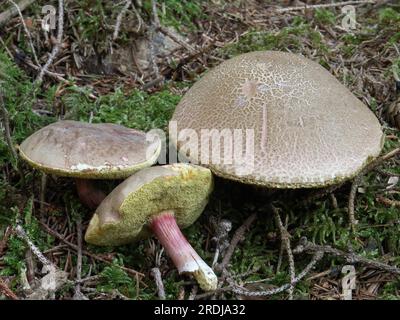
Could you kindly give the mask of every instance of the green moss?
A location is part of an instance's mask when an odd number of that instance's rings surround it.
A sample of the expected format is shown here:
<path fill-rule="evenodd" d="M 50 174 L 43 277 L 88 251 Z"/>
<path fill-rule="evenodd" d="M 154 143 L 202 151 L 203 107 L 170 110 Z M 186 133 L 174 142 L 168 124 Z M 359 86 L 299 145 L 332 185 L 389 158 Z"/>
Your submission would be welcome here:
<path fill-rule="evenodd" d="M 0 89 L 3 91 L 5 107 L 8 111 L 11 130 L 11 135 L 14 143 L 18 144 L 28 136 L 39 128 L 55 120 L 51 117 L 41 116 L 33 112 L 34 101 L 43 97 L 35 86 L 25 74 L 15 64 L 8 56 L 5 52 L 0 51 Z M 7 164 L 11 157 L 8 146 L 6 144 L 5 139 L 0 139 L 0 166 Z"/>
<path fill-rule="evenodd" d="M 99 285 L 97 285 L 97 290 L 100 292 L 104 292 L 115 293 L 116 289 L 120 293 L 127 297 L 132 298 L 136 298 L 136 280 L 131 278 L 125 271 L 119 267 L 123 266 L 122 262 L 115 259 L 112 265 L 104 268 L 101 272 L 101 280 Z"/>
<path fill-rule="evenodd" d="M 385 25 L 395 23 L 400 23 L 400 12 L 399 12 L 392 8 L 383 8 L 378 11 L 378 20 L 380 24 Z"/>
<path fill-rule="evenodd" d="M 93 114 L 93 123 L 109 122 L 123 125 L 128 127 L 147 131 L 154 128 L 165 128 L 173 112 L 181 97 L 172 93 L 166 89 L 151 95 L 142 91 L 134 90 L 124 95 L 123 90 L 117 88 L 115 92 L 99 97 L 96 101 L 92 101 L 89 97 L 89 92 L 82 89 L 78 91 L 71 86 L 68 93 L 62 99 L 68 112 L 65 119 L 71 119 L 84 121 L 88 121 L 91 113 Z"/>

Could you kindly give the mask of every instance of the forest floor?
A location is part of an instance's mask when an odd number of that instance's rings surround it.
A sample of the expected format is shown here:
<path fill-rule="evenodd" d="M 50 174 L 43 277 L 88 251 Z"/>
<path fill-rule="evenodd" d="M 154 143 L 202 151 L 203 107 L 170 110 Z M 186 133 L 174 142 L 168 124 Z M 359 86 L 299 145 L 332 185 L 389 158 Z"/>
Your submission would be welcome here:
<path fill-rule="evenodd" d="M 190 277 L 179 275 L 154 238 L 116 248 L 87 245 L 82 238 L 93 212 L 80 205 L 71 179 L 48 176 L 45 189 L 41 174 L 20 161 L 14 147 L 38 129 L 59 119 L 116 123 L 143 130 L 166 127 L 175 107 L 183 95 L 202 74 L 226 59 L 241 53 L 257 50 L 281 50 L 300 54 L 321 64 L 372 110 L 383 125 L 386 136 L 383 155 L 400 147 L 400 4 L 395 1 L 356 1 L 349 10 L 354 9 L 356 24 L 351 28 L 351 21 L 342 10 L 344 5 L 321 7 L 324 1 L 307 1 L 309 8 L 296 8 L 300 1 L 198 1 L 174 0 L 113 2 L 96 0 L 68 1 L 18 1 L 29 4 L 22 12 L 23 19 L 17 14 L 7 18 L 0 14 L 0 84 L 1 88 L 0 191 L 0 299 L 158 299 L 159 291 L 151 271 L 154 267 L 160 270 L 167 299 L 343 299 L 342 281 L 353 275 L 342 273 L 344 266 L 355 266 L 355 284 L 352 299 L 399 299 L 400 285 L 400 157 L 392 157 L 367 171 L 359 179 L 358 186 L 348 182 L 334 189 L 301 191 L 265 191 L 218 179 L 208 206 L 198 221 L 183 231 L 199 254 L 211 265 L 215 259 L 219 268 L 220 288 L 214 293 L 203 293 Z M 61 30 L 60 19 L 56 14 L 56 28 L 46 32 L 41 28 L 42 6 L 51 4 L 58 11 L 60 2 L 64 10 Z M 310 262 L 315 264 L 292 289 L 286 290 L 294 273 L 288 258 L 293 257 L 295 274 L 299 275 Z M 351 228 L 348 212 L 353 206 L 358 223 Z M 11 1 L 1 1 L 0 12 L 14 7 Z M 55 289 L 42 286 L 49 276 Z M 284 249 L 289 238 L 293 256 Z M 350 196 L 352 184 L 355 192 L 354 205 Z M 105 184 L 110 189 L 117 185 L 116 181 Z M 305 249 L 300 246 L 307 238 L 309 242 Z M 271 210 L 270 198 L 278 211 Z"/>

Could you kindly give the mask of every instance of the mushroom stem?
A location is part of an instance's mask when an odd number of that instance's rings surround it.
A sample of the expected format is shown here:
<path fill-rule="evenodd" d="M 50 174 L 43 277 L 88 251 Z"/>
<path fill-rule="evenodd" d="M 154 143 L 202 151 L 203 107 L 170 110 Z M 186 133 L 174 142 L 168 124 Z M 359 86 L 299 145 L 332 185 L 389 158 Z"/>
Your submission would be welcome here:
<path fill-rule="evenodd" d="M 207 291 L 216 290 L 218 281 L 217 277 L 213 271 L 202 259 L 193 248 L 182 233 L 177 224 L 173 211 L 164 211 L 152 218 L 150 225 L 152 230 L 177 268 L 180 273 L 191 273 L 195 278 L 203 290 Z"/>
<path fill-rule="evenodd" d="M 76 178 L 75 181 L 78 195 L 81 202 L 86 206 L 91 209 L 96 209 L 106 196 L 104 192 L 99 189 L 95 187 L 94 183 L 90 180 L 86 179 L 82 179 Z"/>

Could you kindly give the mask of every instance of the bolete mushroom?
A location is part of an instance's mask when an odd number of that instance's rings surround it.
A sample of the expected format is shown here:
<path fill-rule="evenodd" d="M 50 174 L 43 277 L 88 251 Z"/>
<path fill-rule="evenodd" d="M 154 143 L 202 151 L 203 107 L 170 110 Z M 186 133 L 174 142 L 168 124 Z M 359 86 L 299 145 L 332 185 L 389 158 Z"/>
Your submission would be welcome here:
<path fill-rule="evenodd" d="M 117 186 L 104 200 L 97 209 L 90 223 L 85 235 L 85 240 L 89 243 L 97 245 L 108 245 L 112 246 L 126 244 L 146 237 L 153 233 L 160 242 L 180 273 L 189 273 L 194 276 L 203 290 L 215 290 L 217 286 L 217 278 L 212 269 L 205 263 L 188 242 L 180 230 L 193 224 L 202 212 L 206 205 L 213 186 L 213 180 L 211 170 L 202 167 L 186 164 L 173 164 L 146 168 L 136 173 Z"/>
<path fill-rule="evenodd" d="M 19 148 L 20 156 L 33 167 L 46 173 L 67 177 L 74 177 L 79 197 L 86 206 L 93 209 L 104 199 L 105 194 L 94 186 L 90 180 L 95 179 L 121 179 L 129 176 L 140 169 L 151 166 L 157 159 L 161 150 L 161 141 L 155 138 L 151 141 L 147 141 L 144 132 L 109 123 L 92 124 L 83 122 L 66 120 L 56 122 L 45 127 L 36 132 L 23 141 Z"/>
<path fill-rule="evenodd" d="M 274 188 L 300 188 L 323 187 L 339 183 L 353 177 L 369 162 L 380 153 L 384 138 L 379 122 L 371 110 L 325 69 L 318 64 L 299 55 L 284 52 L 266 51 L 242 54 L 226 61 L 210 71 L 187 92 L 175 110 L 172 121 L 176 121 L 177 129 L 179 133 L 184 129 L 191 129 L 204 141 L 202 134 L 214 130 L 214 143 L 222 142 L 219 149 L 202 145 L 194 152 L 186 155 L 190 160 L 210 168 L 218 176 L 247 183 Z M 175 137 L 172 141 L 179 151 L 186 144 Z M 212 161 L 212 152 L 216 149 L 220 154 L 220 162 L 216 163 Z M 254 143 L 244 143 L 246 134 L 254 136 Z M 236 161 L 231 155 L 243 155 L 243 161 Z M 242 146 L 254 150 L 245 155 Z M 241 139 L 235 140 L 238 132 L 243 134 Z"/>

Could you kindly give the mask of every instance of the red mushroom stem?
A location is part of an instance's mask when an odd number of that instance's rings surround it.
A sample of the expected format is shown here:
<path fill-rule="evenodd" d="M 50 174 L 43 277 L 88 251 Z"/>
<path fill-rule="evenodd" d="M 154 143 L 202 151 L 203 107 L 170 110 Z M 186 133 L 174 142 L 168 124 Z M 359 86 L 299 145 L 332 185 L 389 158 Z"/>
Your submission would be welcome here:
<path fill-rule="evenodd" d="M 217 278 L 213 271 L 202 259 L 193 248 L 182 233 L 176 221 L 173 211 L 164 211 L 153 217 L 150 223 L 150 227 L 155 235 L 158 239 L 180 273 L 191 273 L 196 279 L 202 289 L 209 291 L 217 289 Z"/>
<path fill-rule="evenodd" d="M 91 209 L 96 209 L 106 196 L 106 194 L 101 190 L 97 188 L 96 187 L 92 181 L 88 179 L 82 179 L 77 178 L 75 181 L 78 195 L 81 202 L 86 206 Z"/>

